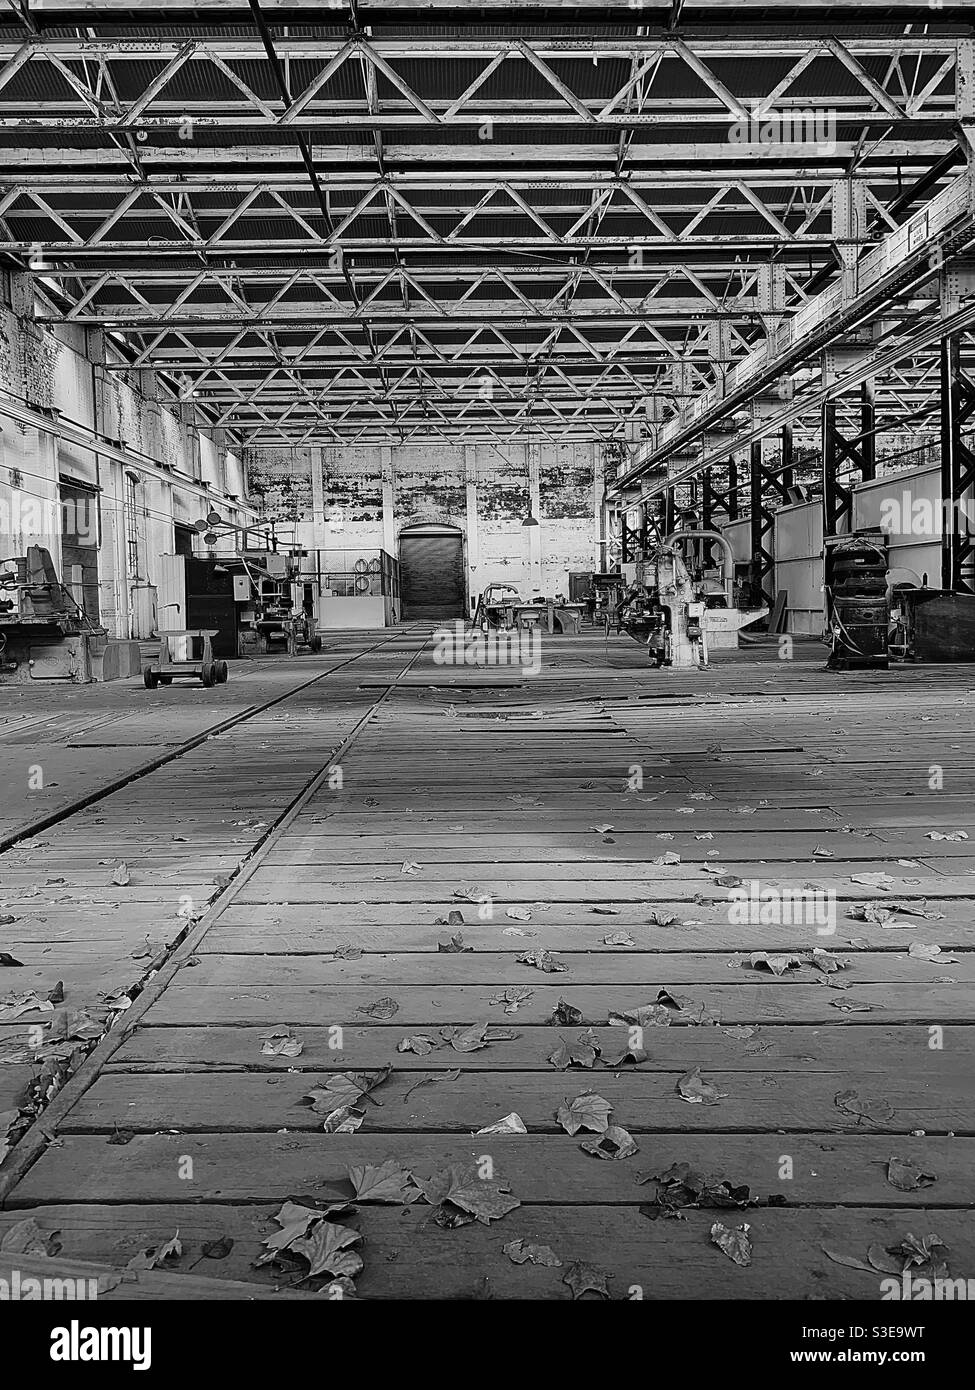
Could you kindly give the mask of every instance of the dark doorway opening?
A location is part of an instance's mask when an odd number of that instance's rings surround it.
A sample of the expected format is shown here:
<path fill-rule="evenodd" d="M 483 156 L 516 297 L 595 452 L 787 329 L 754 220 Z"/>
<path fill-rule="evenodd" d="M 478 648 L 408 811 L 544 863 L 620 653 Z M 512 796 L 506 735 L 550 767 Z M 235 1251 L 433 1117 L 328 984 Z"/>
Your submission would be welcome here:
<path fill-rule="evenodd" d="M 454 527 L 430 525 L 409 528 L 400 534 L 399 551 L 402 618 L 407 619 L 440 619 L 465 617 L 465 583 L 462 532 Z"/>
<path fill-rule="evenodd" d="M 84 613 L 91 623 L 97 627 L 99 620 L 98 546 L 100 523 L 100 501 L 98 490 L 77 484 L 62 477 L 59 481 L 61 509 L 61 533 L 62 583 L 67 586 L 70 582 L 73 566 L 80 567 L 81 573 Z"/>

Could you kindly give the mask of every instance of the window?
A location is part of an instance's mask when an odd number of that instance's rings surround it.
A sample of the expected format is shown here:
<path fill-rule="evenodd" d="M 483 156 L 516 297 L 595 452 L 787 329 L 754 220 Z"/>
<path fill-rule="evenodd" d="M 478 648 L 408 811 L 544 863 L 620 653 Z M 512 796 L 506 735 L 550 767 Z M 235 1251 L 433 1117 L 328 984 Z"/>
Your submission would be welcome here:
<path fill-rule="evenodd" d="M 139 526 L 139 493 L 140 481 L 136 475 L 127 472 L 125 476 L 124 515 L 126 546 L 127 572 L 130 578 L 139 577 L 140 567 Z"/>

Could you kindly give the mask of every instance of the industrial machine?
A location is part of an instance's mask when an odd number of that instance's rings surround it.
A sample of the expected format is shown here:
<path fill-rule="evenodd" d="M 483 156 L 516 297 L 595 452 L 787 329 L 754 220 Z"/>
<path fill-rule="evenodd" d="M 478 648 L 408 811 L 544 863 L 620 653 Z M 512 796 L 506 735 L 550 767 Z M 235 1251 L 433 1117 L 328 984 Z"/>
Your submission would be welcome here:
<path fill-rule="evenodd" d="M 527 602 L 521 599 L 515 586 L 503 583 L 495 583 L 487 586 L 477 600 L 473 620 L 474 626 L 482 631 L 543 628 L 550 633 L 573 635 L 579 632 L 584 605 L 567 601 L 559 595 L 552 599 L 539 598 Z"/>
<path fill-rule="evenodd" d="M 875 531 L 827 538 L 824 557 L 825 639 L 830 646 L 827 669 L 868 668 L 887 668 L 889 660 L 890 601 L 888 591 L 887 541 L 883 532 Z"/>
<path fill-rule="evenodd" d="M 0 683 L 25 683 L 44 680 L 82 683 L 138 675 L 140 664 L 139 643 L 109 639 L 106 629 L 91 622 L 68 589 L 60 581 L 48 549 L 31 545 L 24 556 L 9 557 L 0 562 Z"/>
<path fill-rule="evenodd" d="M 633 571 L 632 580 L 621 594 L 616 607 L 617 627 L 647 648 L 653 666 L 702 667 L 708 664 L 709 648 L 735 646 L 738 630 L 768 614 L 766 606 L 742 611 L 733 604 L 733 558 L 729 546 L 721 534 L 695 530 L 675 533 L 651 548 L 647 558 L 624 567 Z M 693 540 L 717 541 L 724 550 L 724 578 L 715 577 L 708 563 L 707 547 L 698 547 L 698 562 L 690 569 L 681 552 L 683 543 Z"/>
<path fill-rule="evenodd" d="M 975 656 L 975 595 L 895 582 L 891 591 L 889 654 L 891 658 L 907 661 L 972 661 Z"/>
<path fill-rule="evenodd" d="M 238 607 L 238 650 L 241 655 L 254 654 L 266 655 L 276 650 L 295 656 L 299 647 L 304 646 L 315 652 L 320 651 L 322 644 L 313 613 L 295 607 L 294 590 L 299 578 L 299 558 L 273 551 L 243 551 L 235 560 L 222 562 L 233 570 L 234 597 Z"/>

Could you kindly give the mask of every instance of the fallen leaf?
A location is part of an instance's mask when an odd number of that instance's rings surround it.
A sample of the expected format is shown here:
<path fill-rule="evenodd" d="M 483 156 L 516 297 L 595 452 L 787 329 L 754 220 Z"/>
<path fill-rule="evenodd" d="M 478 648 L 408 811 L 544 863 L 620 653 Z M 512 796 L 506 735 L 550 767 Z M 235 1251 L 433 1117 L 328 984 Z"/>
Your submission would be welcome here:
<path fill-rule="evenodd" d="M 534 995 L 534 989 L 529 987 L 520 987 L 516 986 L 507 988 L 490 999 L 490 1005 L 503 1004 L 505 1014 L 514 1014 L 521 1005 L 528 1003 Z"/>
<path fill-rule="evenodd" d="M 167 1261 L 174 1262 L 182 1256 L 183 1249 L 178 1232 L 168 1241 L 154 1247 L 147 1247 L 127 1262 L 126 1268 L 138 1270 L 150 1270 L 164 1267 Z"/>
<path fill-rule="evenodd" d="M 575 1135 L 581 1128 L 598 1133 L 605 1133 L 609 1126 L 609 1118 L 612 1107 L 605 1099 L 591 1092 L 584 1092 L 573 1099 L 571 1103 L 565 1099 L 556 1114 L 557 1120 L 568 1134 Z"/>
<path fill-rule="evenodd" d="M 613 1160 L 625 1159 L 638 1152 L 638 1146 L 629 1133 L 619 1125 L 609 1125 L 597 1140 L 582 1141 L 580 1147 L 586 1152 L 600 1159 Z"/>
<path fill-rule="evenodd" d="M 412 1052 L 418 1055 L 425 1056 L 440 1045 L 438 1041 L 426 1034 L 407 1035 L 397 1043 L 397 1051 L 401 1053 Z"/>
<path fill-rule="evenodd" d="M 502 1247 L 502 1251 L 512 1262 L 520 1265 L 526 1263 L 549 1267 L 562 1267 L 562 1263 L 549 1246 L 530 1243 L 526 1242 L 522 1237 L 510 1242 Z"/>
<path fill-rule="evenodd" d="M 53 1256 L 60 1251 L 61 1245 L 57 1238 L 60 1233 L 56 1231 L 47 1232 L 41 1229 L 33 1218 L 27 1218 L 16 1223 L 9 1228 L 0 1239 L 0 1250 L 11 1253 L 30 1255 Z"/>
<path fill-rule="evenodd" d="M 931 1186 L 938 1180 L 935 1175 L 925 1173 L 912 1161 L 892 1156 L 888 1161 L 887 1180 L 890 1185 L 901 1191 L 908 1192 Z"/>
<path fill-rule="evenodd" d="M 747 962 L 750 967 L 756 969 L 766 969 L 776 976 L 782 976 L 787 970 L 801 967 L 803 961 L 799 956 L 790 954 L 777 954 L 771 955 L 765 952 L 752 952 Z"/>
<path fill-rule="evenodd" d="M 294 1057 L 301 1055 L 304 1045 L 294 1035 L 290 1030 L 283 1028 L 259 1035 L 263 1040 L 262 1055 Z"/>
<path fill-rule="evenodd" d="M 361 1233 L 351 1228 L 320 1219 L 310 1229 L 307 1235 L 294 1239 L 287 1248 L 307 1260 L 309 1268 L 306 1278 L 312 1278 L 326 1273 L 336 1277 L 353 1277 L 363 1269 L 363 1262 L 360 1256 L 348 1248 L 362 1240 Z"/>
<path fill-rule="evenodd" d="M 119 886 L 127 886 L 130 882 L 130 875 L 126 862 L 120 860 L 117 865 L 111 877 L 112 884 Z"/>
<path fill-rule="evenodd" d="M 720 1099 L 726 1097 L 727 1093 L 721 1093 L 714 1084 L 706 1080 L 702 1079 L 699 1067 L 686 1074 L 678 1081 L 676 1089 L 679 1096 L 688 1103 L 717 1104 Z"/>
<path fill-rule="evenodd" d="M 609 946 L 630 947 L 637 945 L 626 931 L 619 931 L 603 938 L 602 943 Z"/>
<path fill-rule="evenodd" d="M 583 1294 L 590 1291 L 608 1299 L 610 1295 L 607 1285 L 607 1280 L 610 1276 L 601 1268 L 588 1262 L 576 1261 L 567 1268 L 561 1282 L 571 1288 L 573 1300 L 580 1299 Z"/>
<path fill-rule="evenodd" d="M 462 932 L 458 932 L 446 941 L 438 941 L 438 953 L 472 953 L 474 948 L 464 944 Z"/>
<path fill-rule="evenodd" d="M 511 1112 L 500 1120 L 493 1123 L 476 1131 L 476 1135 L 505 1134 L 526 1134 L 528 1131 L 521 1117 L 515 1112 Z"/>
<path fill-rule="evenodd" d="M 509 1188 L 498 1179 L 480 1178 L 477 1166 L 457 1164 L 450 1166 L 427 1181 L 417 1179 L 427 1201 L 431 1204 L 456 1208 L 485 1225 L 502 1217 L 520 1206 L 520 1202 L 511 1196 Z"/>
<path fill-rule="evenodd" d="M 408 1204 L 417 1200 L 421 1194 L 410 1173 L 394 1159 L 388 1159 L 380 1165 L 350 1166 L 347 1171 L 357 1201 L 366 1201 L 396 1204 Z"/>
<path fill-rule="evenodd" d="M 926 943 L 918 941 L 910 942 L 908 954 L 912 958 L 940 964 L 950 964 L 959 963 L 959 959 L 952 955 L 943 953 L 939 945 Z"/>
<path fill-rule="evenodd" d="M 574 1026 L 585 1022 L 581 1011 L 568 1003 L 565 999 L 560 997 L 549 1022 L 558 1026 Z"/>
<path fill-rule="evenodd" d="M 513 1040 L 518 1034 L 508 1031 L 492 1031 L 488 1022 L 474 1024 L 465 1029 L 449 1026 L 439 1029 L 441 1038 L 455 1050 L 462 1052 L 470 1052 L 483 1049 L 494 1042 Z"/>
<path fill-rule="evenodd" d="M 412 861 L 407 860 L 402 863 L 400 873 L 406 875 L 415 875 L 423 866 Z"/>
<path fill-rule="evenodd" d="M 750 1226 L 746 1223 L 732 1229 L 716 1222 L 710 1228 L 710 1240 L 739 1266 L 748 1267 L 752 1262 L 752 1244 L 749 1236 Z"/>
<path fill-rule="evenodd" d="M 517 962 L 529 965 L 545 973 L 566 973 L 568 968 L 555 956 L 549 950 L 535 950 L 522 953 L 515 958 Z"/>
<path fill-rule="evenodd" d="M 879 888 L 887 892 L 897 881 L 885 872 L 877 872 L 869 873 L 850 875 L 850 882 Z"/>
<path fill-rule="evenodd" d="M 652 910 L 648 915 L 650 923 L 661 927 L 666 927 L 679 923 L 676 915 L 665 910 Z"/>
<path fill-rule="evenodd" d="M 461 1076 L 460 1068 L 433 1075 L 423 1077 L 414 1084 L 405 1092 L 404 1099 L 408 1098 L 415 1090 L 425 1085 L 439 1084 L 456 1080 Z"/>
<path fill-rule="evenodd" d="M 591 1028 L 588 1033 L 580 1034 L 576 1041 L 571 1043 L 561 1038 L 559 1047 L 548 1057 L 549 1063 L 561 1071 L 574 1065 L 586 1068 L 593 1068 L 599 1048 Z"/>
<path fill-rule="evenodd" d="M 532 914 L 530 910 L 524 907 L 516 906 L 507 908 L 505 914 L 507 918 L 518 921 L 525 922 L 530 922 L 532 919 Z"/>
<path fill-rule="evenodd" d="M 895 1113 L 894 1109 L 884 1097 L 861 1098 L 858 1092 L 853 1089 L 837 1093 L 834 1097 L 834 1105 L 843 1112 L 855 1116 L 857 1120 L 866 1119 L 876 1122 L 891 1119 Z"/>
<path fill-rule="evenodd" d="M 356 1012 L 362 1012 L 370 1017 L 385 1020 L 394 1016 L 399 1010 L 399 1005 L 393 998 L 386 996 L 371 1004 L 356 1007 Z"/>

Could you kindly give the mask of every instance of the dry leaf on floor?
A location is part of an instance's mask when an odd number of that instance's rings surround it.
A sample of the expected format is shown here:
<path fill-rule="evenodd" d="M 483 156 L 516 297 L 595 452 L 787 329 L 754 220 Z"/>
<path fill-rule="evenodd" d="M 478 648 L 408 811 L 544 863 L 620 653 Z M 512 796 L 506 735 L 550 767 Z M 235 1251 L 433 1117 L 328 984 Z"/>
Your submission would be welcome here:
<path fill-rule="evenodd" d="M 294 1239 L 287 1248 L 307 1261 L 309 1266 L 306 1278 L 311 1278 L 326 1274 L 336 1277 L 352 1278 L 362 1270 L 363 1262 L 360 1256 L 348 1248 L 362 1240 L 361 1232 L 321 1219 L 311 1227 L 308 1234 Z"/>
<path fill-rule="evenodd" d="M 943 833 L 937 831 L 927 832 L 925 837 L 933 841 L 965 841 L 969 838 L 967 833 L 962 830 Z"/>
<path fill-rule="evenodd" d="M 850 875 L 850 881 L 861 885 L 877 887 L 883 891 L 887 891 L 897 883 L 895 879 L 885 872 L 869 873 Z"/>
<path fill-rule="evenodd" d="M 541 1266 L 550 1267 L 562 1267 L 562 1263 L 550 1246 L 530 1243 L 521 1238 L 510 1242 L 502 1247 L 502 1251 L 514 1263 L 519 1264 L 530 1263 Z"/>
<path fill-rule="evenodd" d="M 739 1266 L 748 1267 L 752 1262 L 752 1243 L 749 1236 L 750 1226 L 746 1223 L 732 1229 L 716 1222 L 711 1226 L 710 1235 L 711 1241 Z"/>
<path fill-rule="evenodd" d="M 626 947 L 634 947 L 636 943 L 625 930 L 610 934 L 602 939 L 602 944 L 609 946 Z"/>
<path fill-rule="evenodd" d="M 394 1159 L 388 1159 L 380 1165 L 350 1166 L 347 1171 L 357 1201 L 397 1204 L 409 1204 L 419 1199 L 421 1194 L 409 1171 L 405 1169 Z"/>
<path fill-rule="evenodd" d="M 23 967 L 23 962 L 18 960 L 10 954 L 4 951 L 0 951 L 0 966 L 11 968 Z"/>
<path fill-rule="evenodd" d="M 111 877 L 112 884 L 119 886 L 127 886 L 130 882 L 130 876 L 127 864 L 123 861 L 119 861 Z"/>
<path fill-rule="evenodd" d="M 488 1021 L 471 1025 L 465 1029 L 454 1026 L 444 1026 L 439 1031 L 443 1042 L 450 1045 L 455 1050 L 462 1052 L 470 1052 L 486 1048 L 494 1042 L 509 1041 L 514 1039 L 519 1035 L 511 1031 L 492 1029 Z"/>
<path fill-rule="evenodd" d="M 678 1081 L 676 1089 L 678 1095 L 688 1103 L 714 1105 L 721 1099 L 726 1097 L 728 1093 L 721 1093 L 713 1083 L 702 1078 L 699 1067 L 687 1073 Z"/>
<path fill-rule="evenodd" d="M 506 909 L 505 916 L 510 919 L 523 922 L 530 922 L 532 919 L 532 914 L 530 910 L 524 907 L 515 906 Z"/>
<path fill-rule="evenodd" d="M 567 1268 L 561 1282 L 569 1286 L 574 1301 L 580 1299 L 585 1292 L 593 1292 L 608 1299 L 610 1295 L 607 1285 L 608 1273 L 596 1265 L 586 1262 L 576 1261 Z"/>
<path fill-rule="evenodd" d="M 747 963 L 743 961 L 742 964 L 757 970 L 762 969 L 770 971 L 774 976 L 782 976 L 787 970 L 801 967 L 803 962 L 801 957 L 791 954 L 771 954 L 764 952 L 753 952 L 749 957 Z"/>
<path fill-rule="evenodd" d="M 942 952 L 942 948 L 938 945 L 915 941 L 910 943 L 908 954 L 912 958 L 940 964 L 949 964 L 960 963 L 959 958 Z"/>
<path fill-rule="evenodd" d="M 658 910 L 651 910 L 648 916 L 649 923 L 661 927 L 668 927 L 674 925 L 680 925 L 677 916 L 669 911 L 656 909 Z"/>
<path fill-rule="evenodd" d="M 681 863 L 681 858 L 678 853 L 671 851 L 667 851 L 666 853 L 651 860 L 651 863 L 656 866 L 676 865 Z"/>
<path fill-rule="evenodd" d="M 887 1174 L 887 1180 L 890 1185 L 901 1191 L 908 1192 L 931 1186 L 938 1180 L 935 1175 L 925 1173 L 912 1161 L 892 1156 L 888 1161 Z"/>
<path fill-rule="evenodd" d="M 400 872 L 405 875 L 415 875 L 421 869 L 422 865 L 408 860 L 403 862 Z"/>
<path fill-rule="evenodd" d="M 596 1140 L 584 1141 L 579 1146 L 586 1152 L 600 1159 L 611 1160 L 623 1160 L 638 1152 L 638 1146 L 629 1133 L 619 1125 L 610 1125 Z"/>
<path fill-rule="evenodd" d="M 388 1065 L 381 1070 L 373 1073 L 357 1072 L 344 1072 L 331 1076 L 319 1085 L 306 1092 L 302 1099 L 312 1101 L 311 1107 L 314 1113 L 330 1116 L 335 1110 L 358 1107 L 367 1096 L 375 1104 L 379 1103 L 372 1098 L 371 1093 L 388 1078 L 391 1069 Z"/>
<path fill-rule="evenodd" d="M 356 1012 L 360 1012 L 377 1019 L 384 1020 L 391 1018 L 399 1011 L 399 1005 L 393 998 L 386 996 L 371 1004 L 356 1007 Z"/>
<path fill-rule="evenodd" d="M 560 997 L 556 1005 L 549 1022 L 558 1026 L 575 1026 L 584 1022 L 583 1014 L 580 1010 L 568 1003 L 565 999 Z"/>
<path fill-rule="evenodd" d="M 884 1097 L 872 1097 L 862 1098 L 857 1091 L 851 1089 L 834 1094 L 834 1103 L 836 1108 L 857 1118 L 858 1122 L 863 1119 L 879 1122 L 892 1119 L 895 1113 L 894 1109 Z"/>
<path fill-rule="evenodd" d="M 592 1069 L 600 1049 L 591 1028 L 587 1033 L 580 1034 L 576 1041 L 571 1043 L 561 1038 L 559 1047 L 548 1057 L 550 1064 L 561 1070 L 565 1070 L 574 1065 Z"/>
<path fill-rule="evenodd" d="M 350 960 L 355 960 L 361 958 L 364 954 L 362 948 L 358 947 L 351 943 L 342 943 L 333 950 L 332 954 L 335 959 Z"/>
<path fill-rule="evenodd" d="M 262 1055 L 277 1056 L 282 1056 L 293 1058 L 301 1055 L 304 1046 L 289 1029 L 279 1028 L 259 1035 L 263 1042 Z"/>
<path fill-rule="evenodd" d="M 473 953 L 474 948 L 464 944 L 463 933 L 457 932 L 445 941 L 442 940 L 438 941 L 438 953 Z"/>
<path fill-rule="evenodd" d="M 522 953 L 516 957 L 516 961 L 533 967 L 545 973 L 565 973 L 568 968 L 555 956 L 550 951 L 541 949 Z"/>
<path fill-rule="evenodd" d="M 423 1077 L 407 1089 L 403 1096 L 405 1101 L 414 1091 L 424 1086 L 456 1081 L 461 1075 L 460 1068 L 453 1070 Z"/>
<path fill-rule="evenodd" d="M 27 1218 L 11 1226 L 0 1239 L 0 1251 L 28 1255 L 53 1256 L 60 1252 L 61 1244 L 58 1240 L 59 1231 L 43 1231 L 33 1218 Z"/>
<path fill-rule="evenodd" d="M 516 1134 L 526 1134 L 528 1131 L 521 1117 L 516 1112 L 512 1112 L 495 1122 L 476 1131 L 477 1135 L 503 1134 L 507 1135 Z"/>
<path fill-rule="evenodd" d="M 410 1052 L 423 1056 L 428 1054 L 440 1045 L 439 1041 L 426 1034 L 417 1034 L 404 1037 L 397 1044 L 397 1051 L 401 1053 Z"/>
<path fill-rule="evenodd" d="M 809 958 L 809 963 L 826 974 L 831 974 L 843 969 L 849 968 L 849 962 L 843 960 L 822 948 L 814 947 Z"/>
<path fill-rule="evenodd" d="M 609 905 L 595 905 L 591 908 L 593 912 L 600 915 L 620 915 L 620 909 Z"/>
<path fill-rule="evenodd" d="M 436 1174 L 430 1180 L 417 1179 L 427 1202 L 446 1210 L 445 1214 L 451 1225 L 459 1223 L 450 1216 L 452 1208 L 486 1225 L 501 1218 L 520 1206 L 520 1201 L 512 1197 L 507 1183 L 500 1179 L 482 1179 L 475 1165 L 454 1164 Z"/>
<path fill-rule="evenodd" d="M 574 1135 L 581 1129 L 603 1134 L 608 1128 L 612 1107 L 605 1099 L 591 1092 L 584 1092 L 574 1098 L 571 1104 L 565 1097 L 556 1115 L 558 1122 L 568 1134 Z"/>
<path fill-rule="evenodd" d="M 534 989 L 530 987 L 521 987 L 515 986 L 507 988 L 491 998 L 489 1002 L 492 1005 L 500 1004 L 504 1006 L 504 1012 L 510 1015 L 515 1013 L 517 1009 L 531 1000 L 534 994 Z"/>
<path fill-rule="evenodd" d="M 166 1262 L 174 1262 L 182 1257 L 183 1249 L 178 1230 L 170 1240 L 154 1247 L 145 1248 L 127 1262 L 126 1268 L 137 1270 L 149 1270 L 166 1267 Z"/>

